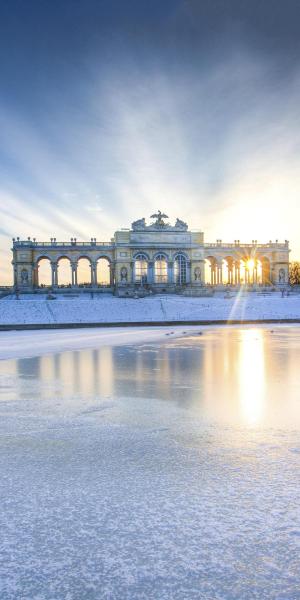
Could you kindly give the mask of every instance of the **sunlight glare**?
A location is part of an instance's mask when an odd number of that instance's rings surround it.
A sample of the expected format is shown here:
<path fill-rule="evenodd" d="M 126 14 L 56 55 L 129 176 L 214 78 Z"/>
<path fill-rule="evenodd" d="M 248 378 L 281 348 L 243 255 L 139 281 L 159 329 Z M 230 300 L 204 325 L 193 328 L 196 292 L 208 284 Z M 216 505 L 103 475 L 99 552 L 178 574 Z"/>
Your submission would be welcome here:
<path fill-rule="evenodd" d="M 248 425 L 258 425 L 262 418 L 264 400 L 265 386 L 264 359 L 264 348 L 263 331 L 259 329 L 249 329 L 247 330 L 241 330 L 241 344 L 239 364 L 239 382 L 240 402 L 241 412 L 244 419 Z"/>

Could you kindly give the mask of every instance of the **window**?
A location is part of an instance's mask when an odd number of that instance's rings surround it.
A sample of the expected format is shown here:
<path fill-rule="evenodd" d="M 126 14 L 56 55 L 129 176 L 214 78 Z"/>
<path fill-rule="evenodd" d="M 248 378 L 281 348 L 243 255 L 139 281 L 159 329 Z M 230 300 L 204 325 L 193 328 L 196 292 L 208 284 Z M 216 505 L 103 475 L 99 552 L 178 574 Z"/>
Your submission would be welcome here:
<path fill-rule="evenodd" d="M 174 266 L 174 276 L 175 282 L 177 285 L 181 285 L 186 283 L 187 279 L 187 262 L 185 256 L 181 255 L 177 255 L 175 259 Z"/>
<path fill-rule="evenodd" d="M 148 269 L 148 265 L 147 258 L 145 255 L 141 254 L 136 256 L 135 261 L 135 282 L 140 283 L 142 284 L 147 283 Z"/>
<path fill-rule="evenodd" d="M 155 276 L 155 283 L 162 283 L 164 284 L 168 282 L 168 268 L 167 261 L 164 255 L 158 255 L 155 260 L 154 272 Z"/>

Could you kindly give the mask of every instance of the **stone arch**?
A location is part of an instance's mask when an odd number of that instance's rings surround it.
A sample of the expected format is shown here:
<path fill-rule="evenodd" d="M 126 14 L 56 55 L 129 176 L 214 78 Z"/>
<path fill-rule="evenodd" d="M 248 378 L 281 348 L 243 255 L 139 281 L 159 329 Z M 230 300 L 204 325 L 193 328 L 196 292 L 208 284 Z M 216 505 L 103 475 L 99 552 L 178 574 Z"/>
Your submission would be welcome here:
<path fill-rule="evenodd" d="M 90 257 L 86 255 L 81 255 L 76 258 L 77 285 L 81 287 L 91 286 L 92 282 L 92 262 Z"/>
<path fill-rule="evenodd" d="M 100 254 L 97 258 L 95 262 L 95 281 L 96 285 L 101 286 L 106 286 L 113 285 L 113 276 L 111 260 L 109 256 L 105 254 Z"/>
<path fill-rule="evenodd" d="M 112 256 L 107 253 L 100 253 L 100 255 L 99 253 L 95 259 L 95 263 L 96 262 L 101 259 L 105 259 L 110 263 L 111 263 L 113 259 L 112 260 Z"/>
<path fill-rule="evenodd" d="M 177 250 L 172 256 L 172 260 L 174 261 L 178 255 L 180 255 L 184 256 L 187 261 L 190 261 L 190 257 L 189 256 L 185 251 L 181 250 Z"/>
<path fill-rule="evenodd" d="M 156 261 L 157 257 L 161 256 L 164 257 L 167 262 L 170 260 L 170 257 L 167 252 L 158 250 L 153 256 L 153 261 Z"/>
<path fill-rule="evenodd" d="M 64 254 L 57 257 L 56 261 L 57 277 L 57 285 L 64 287 L 71 287 L 72 283 L 72 263 L 70 257 Z"/>
<path fill-rule="evenodd" d="M 35 278 L 34 285 L 37 287 L 51 287 L 52 283 L 52 273 L 51 262 L 52 262 L 50 257 L 46 255 L 41 255 L 36 258 L 34 269 L 34 280 Z"/>
<path fill-rule="evenodd" d="M 136 259 L 139 255 L 143 255 L 148 262 L 150 261 L 150 257 L 148 253 L 143 250 L 140 250 L 136 252 L 133 255 L 133 260 L 137 260 Z"/>
<path fill-rule="evenodd" d="M 205 270 L 205 282 L 206 284 L 215 285 L 217 281 L 217 259 L 214 255 L 210 255 L 205 258 L 204 272 Z"/>
<path fill-rule="evenodd" d="M 224 273 L 222 278 L 224 283 L 229 285 L 233 285 L 235 281 L 235 260 L 233 256 L 231 255 L 226 255 L 222 260 L 222 272 Z"/>

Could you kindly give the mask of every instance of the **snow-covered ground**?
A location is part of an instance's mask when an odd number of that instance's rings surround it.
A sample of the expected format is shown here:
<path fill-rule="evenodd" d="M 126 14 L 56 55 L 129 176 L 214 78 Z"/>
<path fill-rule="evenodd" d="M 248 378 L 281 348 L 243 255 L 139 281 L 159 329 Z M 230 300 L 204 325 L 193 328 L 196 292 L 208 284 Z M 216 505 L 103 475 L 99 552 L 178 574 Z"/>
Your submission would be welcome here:
<path fill-rule="evenodd" d="M 144 344 L 164 342 L 166 337 L 170 336 L 175 339 L 190 336 L 197 336 L 203 332 L 207 327 L 202 327 L 201 332 L 198 326 L 189 326 L 155 327 L 147 327 L 131 328 L 125 327 L 72 329 L 25 331 L 5 331 L 0 333 L 0 360 L 15 358 L 25 358 L 44 355 L 54 352 L 59 352 L 108 346 L 118 346 L 131 345 L 140 343 Z"/>
<path fill-rule="evenodd" d="M 89 293 L 76 297 L 60 295 L 54 300 L 47 300 L 46 295 L 22 295 L 19 300 L 12 296 L 8 296 L 0 301 L 0 324 L 34 324 L 69 323 L 106 323 L 183 321 L 198 320 L 223 320 L 296 319 L 300 319 L 300 296 L 294 294 L 283 298 L 279 292 L 274 292 L 265 296 L 253 292 L 233 295 L 227 298 L 225 293 L 212 297 L 193 298 L 173 295 L 165 295 L 136 299 L 125 299 L 103 294 L 95 294 L 92 299 Z"/>

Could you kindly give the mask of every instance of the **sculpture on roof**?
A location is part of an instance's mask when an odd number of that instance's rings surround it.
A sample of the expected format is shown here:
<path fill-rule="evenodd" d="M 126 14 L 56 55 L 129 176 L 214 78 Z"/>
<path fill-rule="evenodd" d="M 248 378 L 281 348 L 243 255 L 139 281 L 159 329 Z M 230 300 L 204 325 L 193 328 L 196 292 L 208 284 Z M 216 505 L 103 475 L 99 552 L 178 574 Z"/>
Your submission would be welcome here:
<path fill-rule="evenodd" d="M 154 224 L 153 225 L 160 228 L 161 226 L 162 228 L 168 225 L 163 219 L 166 218 L 167 220 L 168 216 L 159 210 L 158 211 L 158 212 L 150 216 L 151 219 L 156 219 Z"/>
<path fill-rule="evenodd" d="M 146 226 L 145 219 L 146 218 L 142 218 L 137 220 L 132 223 L 132 230 L 137 231 L 144 230 Z"/>
<path fill-rule="evenodd" d="M 168 215 L 167 215 L 159 210 L 158 209 L 157 213 L 152 214 L 150 218 L 155 220 L 149 225 L 147 225 L 144 217 L 133 222 L 131 226 L 133 231 L 142 231 L 146 230 L 149 231 L 164 230 L 168 230 L 187 231 L 188 227 L 187 223 L 177 218 L 175 225 L 171 225 L 164 219 L 168 219 Z"/>
<path fill-rule="evenodd" d="M 175 227 L 175 228 L 180 230 L 185 231 L 189 228 L 188 227 L 187 223 L 177 218 L 176 220 Z"/>

